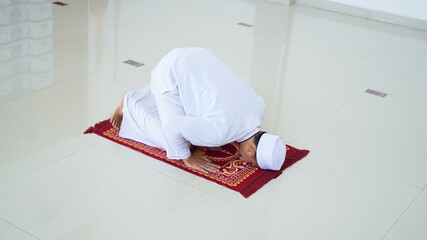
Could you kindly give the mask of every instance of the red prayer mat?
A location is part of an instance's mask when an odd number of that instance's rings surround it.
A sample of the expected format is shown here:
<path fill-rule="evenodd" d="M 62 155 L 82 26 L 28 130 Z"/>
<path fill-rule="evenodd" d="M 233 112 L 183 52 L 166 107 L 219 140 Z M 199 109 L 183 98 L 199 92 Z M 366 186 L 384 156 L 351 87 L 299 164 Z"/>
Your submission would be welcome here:
<path fill-rule="evenodd" d="M 220 147 L 214 148 L 194 146 L 191 147 L 191 152 L 196 155 L 205 156 L 221 167 L 220 171 L 216 173 L 204 173 L 187 167 L 182 160 L 172 160 L 167 158 L 165 150 L 128 139 L 119 137 L 118 133 L 118 129 L 112 126 L 109 119 L 106 120 L 98 123 L 88 129 L 83 133 L 94 133 L 115 142 L 131 148 L 144 154 L 167 163 L 191 173 L 217 183 L 240 193 L 241 193 L 246 199 L 271 180 L 278 177 L 284 170 L 306 156 L 310 152 L 307 150 L 300 150 L 288 145 L 287 150 L 286 158 L 281 170 L 277 171 L 264 170 L 253 166 L 242 159 L 239 150 L 239 143 L 231 143 Z"/>

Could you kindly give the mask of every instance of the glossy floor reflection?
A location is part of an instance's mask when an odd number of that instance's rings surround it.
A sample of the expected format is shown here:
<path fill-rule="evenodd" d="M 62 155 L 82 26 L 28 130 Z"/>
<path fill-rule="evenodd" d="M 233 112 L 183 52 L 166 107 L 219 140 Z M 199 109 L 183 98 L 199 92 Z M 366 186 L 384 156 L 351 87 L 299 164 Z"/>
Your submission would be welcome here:
<path fill-rule="evenodd" d="M 427 107 L 427 32 L 397 26 L 300 6 L 287 7 L 256 0 L 241 1 L 233 0 L 174 1 L 162 0 L 92 0 L 88 1 L 64 1 L 68 6 L 56 6 L 47 1 L 5 1 L 0 3 L 0 178 L 0 239 L 22 240 L 27 239 L 227 239 L 386 239 L 426 239 L 427 149 Z M 311 150 L 311 154 L 246 200 L 234 192 L 94 135 L 82 135 L 85 129 L 96 122 L 107 118 L 123 92 L 149 82 L 150 73 L 160 58 L 174 47 L 198 46 L 211 49 L 266 100 L 267 112 L 262 129 L 281 135 L 290 145 Z M 368 88 L 388 93 L 384 99 L 364 92 Z M 129 59 L 144 63 L 140 68 L 122 63 Z M 239 22 L 250 24 L 254 27 L 241 26 Z"/>

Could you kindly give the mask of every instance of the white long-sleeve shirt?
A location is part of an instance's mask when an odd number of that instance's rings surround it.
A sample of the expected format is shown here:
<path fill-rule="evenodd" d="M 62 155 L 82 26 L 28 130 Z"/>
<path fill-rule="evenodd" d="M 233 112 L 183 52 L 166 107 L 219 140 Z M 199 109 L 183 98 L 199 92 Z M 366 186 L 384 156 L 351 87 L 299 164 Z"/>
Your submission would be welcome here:
<path fill-rule="evenodd" d="M 262 98 L 258 96 L 250 86 L 224 64 L 209 50 L 200 48 L 182 48 L 172 50 L 169 54 L 162 58 L 151 74 L 151 90 L 155 98 L 163 132 L 163 147 L 166 151 L 169 159 L 184 159 L 190 156 L 189 144 L 212 147 L 219 146 L 235 141 L 240 142 L 249 138 L 257 132 L 263 120 L 265 112 L 265 104 Z"/>

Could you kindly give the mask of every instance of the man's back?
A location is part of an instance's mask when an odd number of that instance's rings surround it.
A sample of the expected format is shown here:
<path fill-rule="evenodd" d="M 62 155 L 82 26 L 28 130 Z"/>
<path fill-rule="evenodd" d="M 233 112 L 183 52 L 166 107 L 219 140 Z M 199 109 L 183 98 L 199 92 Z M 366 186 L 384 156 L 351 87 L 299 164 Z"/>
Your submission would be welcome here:
<path fill-rule="evenodd" d="M 155 85 L 155 91 L 184 108 L 185 115 L 174 118 L 173 123 L 179 125 L 181 135 L 194 144 L 206 146 L 220 145 L 235 141 L 243 141 L 250 137 L 258 131 L 265 113 L 265 103 L 250 86 L 224 64 L 209 50 L 200 48 L 182 48 L 173 50 L 161 60 L 152 73 L 152 86 Z M 206 121 L 215 127 L 210 128 L 206 125 Z M 198 124 L 199 119 L 203 119 L 202 124 Z"/>

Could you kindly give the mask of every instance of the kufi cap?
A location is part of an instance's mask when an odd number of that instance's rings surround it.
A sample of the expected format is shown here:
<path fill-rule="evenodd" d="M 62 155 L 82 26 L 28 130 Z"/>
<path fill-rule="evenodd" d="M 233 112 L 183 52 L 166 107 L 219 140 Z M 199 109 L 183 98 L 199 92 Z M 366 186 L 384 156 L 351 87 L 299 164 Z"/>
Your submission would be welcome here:
<path fill-rule="evenodd" d="M 258 144 L 256 154 L 257 163 L 261 169 L 274 170 L 280 170 L 284 162 L 286 155 L 286 146 L 284 141 L 281 137 L 266 133 L 264 133 L 261 137 Z"/>

